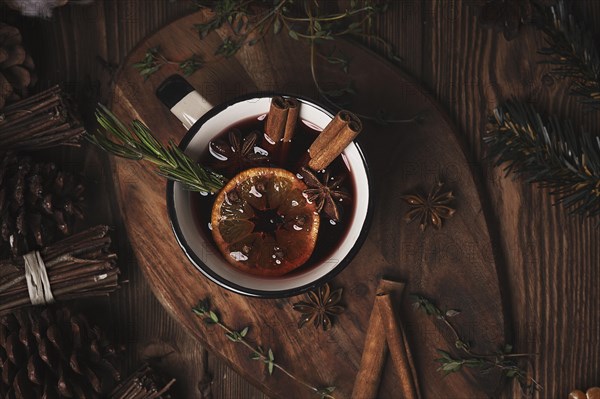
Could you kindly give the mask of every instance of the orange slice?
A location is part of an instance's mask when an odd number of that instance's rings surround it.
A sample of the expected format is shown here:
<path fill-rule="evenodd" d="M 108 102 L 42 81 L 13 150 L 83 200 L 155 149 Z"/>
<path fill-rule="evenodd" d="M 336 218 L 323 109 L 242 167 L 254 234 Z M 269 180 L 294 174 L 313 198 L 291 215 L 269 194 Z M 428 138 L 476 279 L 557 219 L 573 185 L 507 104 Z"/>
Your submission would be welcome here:
<path fill-rule="evenodd" d="M 267 276 L 281 276 L 303 265 L 310 257 L 315 247 L 320 221 L 315 204 L 308 202 L 302 193 L 307 188 L 303 181 L 284 169 L 263 167 L 245 170 L 232 178 L 216 197 L 211 213 L 212 235 L 219 249 L 227 261 L 234 266 L 251 274 Z"/>

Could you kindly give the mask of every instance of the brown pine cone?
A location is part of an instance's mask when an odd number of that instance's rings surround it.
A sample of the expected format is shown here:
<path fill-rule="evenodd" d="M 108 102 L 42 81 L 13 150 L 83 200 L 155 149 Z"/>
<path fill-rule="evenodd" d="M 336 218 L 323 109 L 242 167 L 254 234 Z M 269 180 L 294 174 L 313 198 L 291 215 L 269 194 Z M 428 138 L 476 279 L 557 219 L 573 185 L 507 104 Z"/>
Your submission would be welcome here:
<path fill-rule="evenodd" d="M 77 182 L 73 175 L 61 171 L 52 163 L 37 163 L 28 157 L 20 157 L 8 154 L 0 162 L 0 257 L 6 257 L 9 252 L 14 256 L 22 255 L 27 252 L 40 248 L 63 236 L 69 235 L 76 220 L 83 218 L 82 207 L 84 186 Z"/>
<path fill-rule="evenodd" d="M 13 102 L 28 96 L 30 88 L 37 82 L 37 78 L 34 72 L 35 65 L 31 57 L 22 45 L 22 37 L 20 31 L 14 27 L 4 23 L 0 23 L 0 110 L 5 104 Z"/>
<path fill-rule="evenodd" d="M 114 366 L 115 350 L 99 328 L 90 326 L 82 314 L 74 314 L 64 308 L 47 308 L 42 311 L 38 308 L 7 315 L 0 319 L 0 398 L 101 398 L 113 384 L 112 380 L 120 380 L 120 375 Z"/>

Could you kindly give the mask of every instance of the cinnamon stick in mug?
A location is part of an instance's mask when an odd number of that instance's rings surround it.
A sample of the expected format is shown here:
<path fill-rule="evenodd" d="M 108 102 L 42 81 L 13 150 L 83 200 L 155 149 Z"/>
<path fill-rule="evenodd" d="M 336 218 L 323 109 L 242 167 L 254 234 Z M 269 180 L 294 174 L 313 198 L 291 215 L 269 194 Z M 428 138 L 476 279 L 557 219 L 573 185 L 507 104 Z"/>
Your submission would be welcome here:
<path fill-rule="evenodd" d="M 312 169 L 318 171 L 326 168 L 336 158 L 337 158 L 362 130 L 362 124 L 359 118 L 349 111 L 342 110 L 338 113 L 319 135 L 312 144 L 309 149 L 309 155 L 310 159 L 308 166 Z"/>
<path fill-rule="evenodd" d="M 286 98 L 285 100 L 288 110 L 287 118 L 284 131 L 283 138 L 283 142 L 289 142 L 292 140 L 295 130 L 299 114 L 300 104 L 298 100 L 294 98 Z"/>
<path fill-rule="evenodd" d="M 286 100 L 280 96 L 276 96 L 272 98 L 269 112 L 267 118 L 265 129 L 266 135 L 275 143 L 276 143 L 283 139 L 286 128 L 287 120 L 288 118 L 289 106 Z"/>

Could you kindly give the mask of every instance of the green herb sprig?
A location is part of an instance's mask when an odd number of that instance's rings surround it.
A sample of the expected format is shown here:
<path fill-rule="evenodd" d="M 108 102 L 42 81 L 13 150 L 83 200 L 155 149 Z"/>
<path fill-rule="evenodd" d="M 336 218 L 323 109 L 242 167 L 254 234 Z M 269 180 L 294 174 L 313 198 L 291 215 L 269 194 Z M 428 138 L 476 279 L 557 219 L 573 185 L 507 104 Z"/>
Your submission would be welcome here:
<path fill-rule="evenodd" d="M 239 330 L 235 330 L 229 327 L 222 322 L 216 310 L 212 310 L 209 299 L 205 299 L 198 302 L 196 306 L 192 308 L 193 313 L 202 318 L 205 323 L 219 327 L 225 332 L 225 336 L 232 342 L 241 344 L 249 350 L 251 359 L 264 363 L 270 376 L 272 375 L 275 369 L 279 370 L 286 375 L 318 395 L 322 399 L 335 399 L 332 395 L 336 387 L 332 386 L 322 388 L 317 388 L 297 377 L 287 370 L 280 364 L 275 361 L 275 357 L 271 348 L 266 350 L 260 346 L 255 347 L 248 342 L 246 338 L 249 331 L 249 327 L 244 327 Z"/>
<path fill-rule="evenodd" d="M 572 2 L 561 0 L 556 5 L 541 10 L 544 16 L 542 30 L 545 34 L 546 46 L 538 52 L 550 58 L 542 63 L 551 65 L 553 75 L 558 77 L 571 79 L 571 94 L 577 96 L 579 101 L 595 109 L 600 109 L 600 54 L 592 33 L 576 19 L 572 12 Z"/>
<path fill-rule="evenodd" d="M 185 76 L 189 76 L 199 69 L 202 68 L 203 64 L 201 57 L 195 54 L 185 60 L 177 62 L 168 59 L 162 54 L 160 46 L 147 49 L 143 59 L 133 65 L 140 73 L 142 77 L 146 80 L 163 66 L 168 64 L 173 65 L 177 65 L 179 69 Z"/>
<path fill-rule="evenodd" d="M 113 155 L 134 160 L 146 160 L 156 165 L 158 174 L 170 180 L 180 182 L 188 190 L 209 193 L 214 193 L 220 190 L 225 184 L 228 179 L 200 165 L 182 152 L 172 140 L 165 146 L 157 140 L 147 126 L 138 120 L 134 120 L 128 127 L 103 105 L 99 104 L 95 114 L 100 127 L 95 133 L 86 133 L 87 140 Z"/>
<path fill-rule="evenodd" d="M 544 187 L 549 187 L 557 198 L 557 202 L 561 203 L 572 213 L 590 217 L 600 214 L 600 137 L 575 129 L 569 122 L 553 118 L 543 118 L 532 105 L 514 101 L 510 101 L 495 110 L 490 120 L 490 126 L 483 140 L 487 144 L 489 156 L 494 159 L 497 166 L 504 165 L 505 171 L 525 178 L 528 182 L 537 183 Z"/>
<path fill-rule="evenodd" d="M 446 351 L 439 349 L 435 349 L 440 356 L 436 361 L 440 363 L 439 371 L 446 375 L 461 371 L 464 367 L 476 369 L 484 375 L 494 369 L 500 370 L 503 375 L 518 382 L 522 392 L 527 397 L 531 396 L 534 392 L 542 390 L 542 386 L 520 365 L 519 360 L 526 359 L 530 354 L 518 354 L 512 353 L 512 345 L 506 345 L 496 352 L 483 354 L 474 352 L 471 348 L 471 344 L 462 338 L 450 319 L 460 314 L 459 310 L 454 309 L 442 310 L 431 300 L 423 296 L 412 294 L 411 297 L 414 301 L 413 306 L 417 309 L 422 311 L 429 316 L 433 316 L 440 321 L 450 330 L 454 337 L 456 349 L 461 351 L 463 355 L 453 355 Z"/>

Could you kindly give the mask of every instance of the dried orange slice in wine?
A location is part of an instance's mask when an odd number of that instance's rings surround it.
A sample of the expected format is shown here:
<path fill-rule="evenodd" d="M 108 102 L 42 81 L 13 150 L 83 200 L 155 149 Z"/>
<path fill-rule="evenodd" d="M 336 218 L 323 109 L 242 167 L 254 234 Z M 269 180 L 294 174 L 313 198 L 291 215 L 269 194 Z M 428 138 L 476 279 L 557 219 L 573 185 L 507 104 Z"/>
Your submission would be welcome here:
<path fill-rule="evenodd" d="M 234 266 L 251 274 L 267 276 L 281 276 L 303 265 L 310 257 L 315 247 L 320 221 L 315 204 L 308 202 L 302 193 L 307 188 L 303 181 L 284 169 L 263 167 L 245 170 L 232 178 L 216 197 L 211 214 L 212 234 L 216 244 L 227 261 Z"/>

